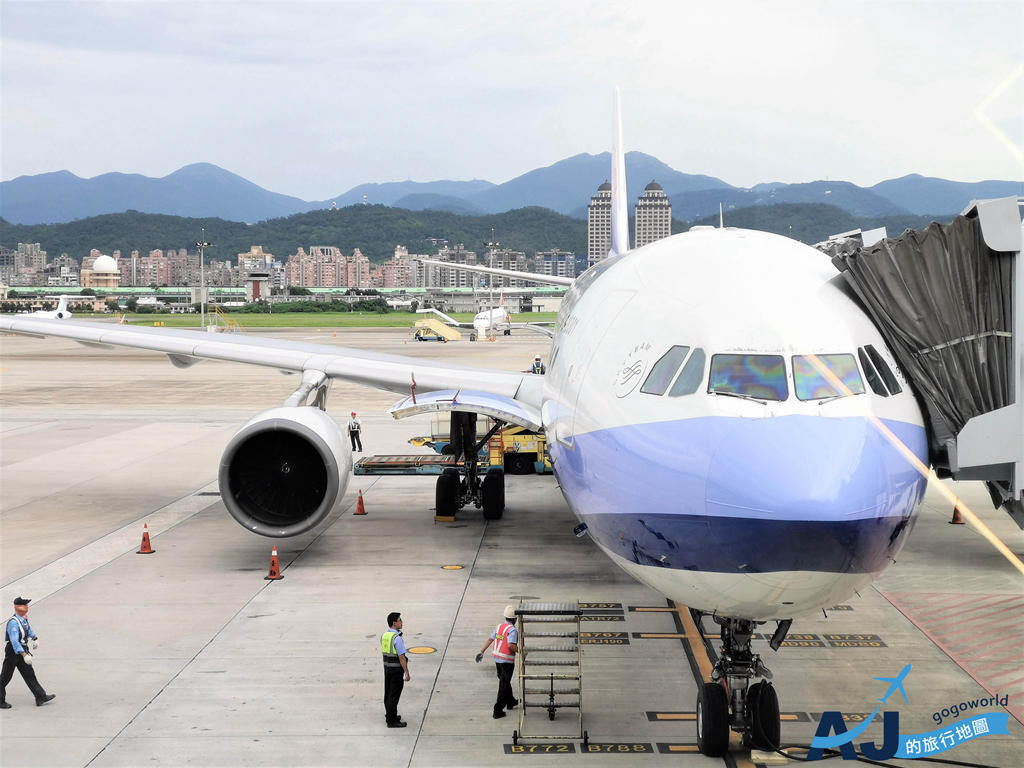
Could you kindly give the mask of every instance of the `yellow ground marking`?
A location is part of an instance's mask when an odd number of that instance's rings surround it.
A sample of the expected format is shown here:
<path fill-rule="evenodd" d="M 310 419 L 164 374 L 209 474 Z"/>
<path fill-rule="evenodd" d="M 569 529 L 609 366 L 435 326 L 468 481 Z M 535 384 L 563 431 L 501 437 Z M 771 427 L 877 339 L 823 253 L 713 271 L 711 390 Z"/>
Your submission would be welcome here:
<path fill-rule="evenodd" d="M 710 681 L 712 666 L 704 643 L 688 608 L 677 603 L 673 602 L 676 612 L 679 617 L 684 630 L 686 640 L 690 647 L 702 677 L 702 682 Z"/>
<path fill-rule="evenodd" d="M 427 646 L 417 646 L 415 647 L 406 648 L 408 653 L 419 654 L 430 654 L 436 652 L 436 648 L 431 647 Z"/>
<path fill-rule="evenodd" d="M 458 565 L 455 564 L 451 565 L 445 565 L 440 568 L 447 570 L 460 570 L 465 567 L 462 565 Z"/>
<path fill-rule="evenodd" d="M 694 745 L 670 744 L 666 746 L 669 752 L 680 752 L 693 753 L 697 752 L 697 747 Z"/>
<path fill-rule="evenodd" d="M 672 633 L 637 633 L 638 638 L 653 639 L 681 639 L 686 638 L 686 634 Z"/>

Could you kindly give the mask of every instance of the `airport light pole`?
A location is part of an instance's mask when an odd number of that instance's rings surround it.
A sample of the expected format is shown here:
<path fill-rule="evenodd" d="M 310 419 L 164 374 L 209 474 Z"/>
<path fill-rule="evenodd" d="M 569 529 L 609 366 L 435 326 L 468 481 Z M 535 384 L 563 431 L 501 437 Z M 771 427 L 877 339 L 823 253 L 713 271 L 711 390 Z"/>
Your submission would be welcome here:
<path fill-rule="evenodd" d="M 494 258 L 496 249 L 501 245 L 495 239 L 495 235 L 494 228 L 491 228 L 491 240 L 486 243 L 488 250 L 489 262 L 489 266 L 492 270 L 494 267 Z M 488 310 L 493 309 L 493 282 L 494 278 L 493 274 L 488 274 L 488 287 L 489 291 L 488 300 Z"/>
<path fill-rule="evenodd" d="M 205 275 L 205 268 L 204 264 L 205 258 L 205 248 L 212 246 L 212 243 L 206 242 L 205 233 L 205 228 L 201 228 L 202 235 L 200 240 L 195 243 L 200 255 L 201 289 L 200 301 L 201 309 L 201 327 L 205 332 L 205 306 L 206 298 Z"/>

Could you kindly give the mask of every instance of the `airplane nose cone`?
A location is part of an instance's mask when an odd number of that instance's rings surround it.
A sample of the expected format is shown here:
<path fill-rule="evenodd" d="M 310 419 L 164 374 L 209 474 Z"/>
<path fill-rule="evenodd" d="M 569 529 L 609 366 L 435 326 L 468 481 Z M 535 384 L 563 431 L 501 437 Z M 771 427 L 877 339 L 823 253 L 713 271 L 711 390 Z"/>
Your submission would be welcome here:
<path fill-rule="evenodd" d="M 839 572 L 871 572 L 883 569 L 902 543 L 902 533 L 919 497 L 921 477 L 868 419 L 789 416 L 751 420 L 728 434 L 713 454 L 706 487 L 706 501 L 713 535 L 724 548 L 736 554 L 736 568 L 749 572 L 804 570 Z"/>

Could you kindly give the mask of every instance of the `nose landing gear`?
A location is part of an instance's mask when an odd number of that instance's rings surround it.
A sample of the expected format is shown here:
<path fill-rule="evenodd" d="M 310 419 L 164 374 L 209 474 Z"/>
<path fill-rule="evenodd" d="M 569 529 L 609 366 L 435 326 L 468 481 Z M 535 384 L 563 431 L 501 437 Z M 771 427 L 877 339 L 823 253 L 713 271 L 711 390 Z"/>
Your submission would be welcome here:
<path fill-rule="evenodd" d="M 698 694 L 696 716 L 698 747 L 703 755 L 719 757 L 727 753 L 730 729 L 742 734 L 744 746 L 755 749 L 776 750 L 780 743 L 780 713 L 777 695 L 771 681 L 772 673 L 751 650 L 751 639 L 756 622 L 744 619 L 729 619 L 716 616 L 714 620 L 721 626 L 722 651 L 711 672 L 711 682 L 703 683 Z M 789 629 L 790 621 L 780 622 L 771 644 L 776 651 Z M 755 678 L 765 678 L 752 683 Z"/>

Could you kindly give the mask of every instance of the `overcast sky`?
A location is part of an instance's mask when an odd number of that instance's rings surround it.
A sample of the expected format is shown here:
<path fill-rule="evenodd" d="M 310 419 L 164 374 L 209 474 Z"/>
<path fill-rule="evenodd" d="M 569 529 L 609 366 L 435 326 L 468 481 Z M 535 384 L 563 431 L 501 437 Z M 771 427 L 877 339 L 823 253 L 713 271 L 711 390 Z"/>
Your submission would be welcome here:
<path fill-rule="evenodd" d="M 209 161 L 274 191 L 314 200 L 332 197 L 362 182 L 482 178 L 498 183 L 580 152 L 598 153 L 610 149 L 612 87 L 622 89 L 625 143 L 684 172 L 714 175 L 734 185 L 842 178 L 865 186 L 912 172 L 964 181 L 1024 178 L 1024 1 L 847 2 L 582 2 L 515 0 L 496 2 L 74 2 L 2 0 L 2 178 L 66 169 L 84 178 L 115 170 L 161 177 L 190 162 Z"/>

